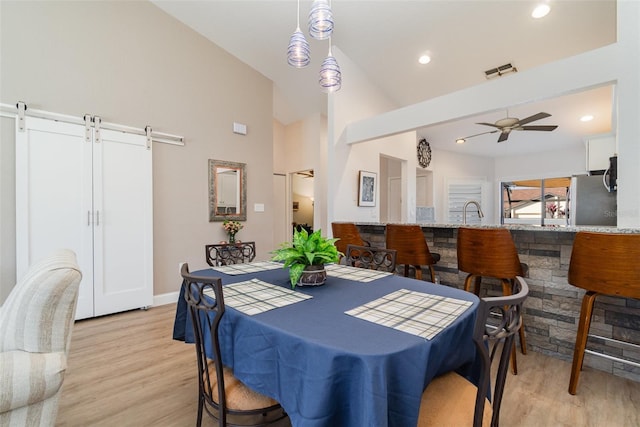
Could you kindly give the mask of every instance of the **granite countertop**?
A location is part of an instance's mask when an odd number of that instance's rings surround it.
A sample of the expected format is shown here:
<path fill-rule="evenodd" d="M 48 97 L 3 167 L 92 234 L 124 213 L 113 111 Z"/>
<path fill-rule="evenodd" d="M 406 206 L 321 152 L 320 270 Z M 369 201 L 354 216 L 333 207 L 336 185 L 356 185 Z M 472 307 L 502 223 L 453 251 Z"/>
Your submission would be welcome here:
<path fill-rule="evenodd" d="M 464 225 L 460 224 L 421 223 L 420 223 L 416 224 L 426 228 L 458 228 L 462 227 L 477 228 L 506 228 L 510 230 L 537 231 L 572 232 L 587 231 L 592 232 L 615 233 L 627 233 L 631 234 L 640 233 L 640 229 L 620 229 L 616 227 L 610 226 L 538 226 L 523 224 L 504 224 L 506 225 L 492 224 L 481 225 L 473 224 L 468 224 Z M 386 226 L 386 223 L 362 222 L 355 223 L 361 226 Z"/>

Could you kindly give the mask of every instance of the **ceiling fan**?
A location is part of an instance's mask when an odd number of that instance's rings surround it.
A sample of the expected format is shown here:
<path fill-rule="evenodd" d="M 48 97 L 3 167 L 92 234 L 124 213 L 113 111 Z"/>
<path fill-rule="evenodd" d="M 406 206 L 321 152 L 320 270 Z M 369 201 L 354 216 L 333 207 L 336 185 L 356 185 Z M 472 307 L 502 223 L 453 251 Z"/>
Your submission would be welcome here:
<path fill-rule="evenodd" d="M 553 131 L 559 126 L 555 125 L 526 125 L 529 123 L 552 116 L 550 114 L 543 112 L 538 113 L 523 119 L 508 117 L 508 110 L 507 112 L 507 117 L 499 120 L 492 124 L 492 123 L 481 122 L 477 124 L 494 127 L 498 129 L 473 135 L 456 140 L 457 143 L 464 143 L 469 138 L 481 135 L 500 132 L 500 135 L 497 141 L 499 143 L 507 140 L 512 130 L 513 131 Z"/>

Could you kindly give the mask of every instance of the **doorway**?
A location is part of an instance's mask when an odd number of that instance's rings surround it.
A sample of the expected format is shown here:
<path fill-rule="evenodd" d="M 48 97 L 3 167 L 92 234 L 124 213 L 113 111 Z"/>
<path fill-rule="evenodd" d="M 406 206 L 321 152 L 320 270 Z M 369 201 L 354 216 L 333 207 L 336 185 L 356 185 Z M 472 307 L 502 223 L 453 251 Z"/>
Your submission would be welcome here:
<path fill-rule="evenodd" d="M 397 223 L 402 222 L 402 160 L 382 155 L 380 155 L 380 218 L 381 222 L 390 222 Z"/>
<path fill-rule="evenodd" d="M 435 222 L 435 212 L 433 192 L 433 172 L 421 168 L 417 168 L 416 173 L 416 222 L 425 223 L 431 223 Z"/>
<path fill-rule="evenodd" d="M 305 229 L 309 232 L 313 232 L 314 216 L 314 171 L 312 169 L 291 173 L 292 201 L 292 234 L 294 229 Z"/>
<path fill-rule="evenodd" d="M 387 222 L 393 223 L 397 223 L 401 222 L 402 218 L 402 214 L 401 210 L 402 204 L 402 182 L 400 176 L 388 177 L 388 201 L 387 218 Z"/>

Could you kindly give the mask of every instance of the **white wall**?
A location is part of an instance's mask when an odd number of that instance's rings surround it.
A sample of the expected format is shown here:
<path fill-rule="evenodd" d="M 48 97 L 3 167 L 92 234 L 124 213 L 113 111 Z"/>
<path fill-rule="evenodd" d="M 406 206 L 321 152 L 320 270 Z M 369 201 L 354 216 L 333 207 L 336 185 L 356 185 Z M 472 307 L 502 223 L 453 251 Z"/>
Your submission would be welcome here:
<path fill-rule="evenodd" d="M 273 172 L 282 174 L 287 172 L 286 163 L 287 155 L 286 138 L 285 133 L 287 128 L 277 120 L 273 120 Z"/>
<path fill-rule="evenodd" d="M 314 212 L 313 211 L 313 203 L 309 197 L 299 194 L 294 191 L 292 197 L 293 202 L 298 202 L 298 210 L 293 212 L 293 222 L 297 224 L 304 224 L 313 227 Z"/>
<path fill-rule="evenodd" d="M 586 173 L 585 163 L 586 159 L 586 150 L 577 146 L 576 148 L 564 150 L 557 150 L 550 152 L 534 153 L 525 155 L 502 157 L 495 158 L 495 175 L 497 181 L 520 179 L 546 178 L 567 176 Z"/>
<path fill-rule="evenodd" d="M 640 1 L 623 0 L 618 2 L 618 38 L 619 54 L 618 73 L 619 73 L 617 90 L 618 98 L 618 109 L 617 113 L 618 125 L 617 135 L 618 149 L 618 193 L 617 197 L 618 211 L 618 228 L 640 227 L 640 167 L 640 103 Z"/>
<path fill-rule="evenodd" d="M 86 113 L 98 115 L 105 121 L 142 128 L 149 124 L 156 130 L 185 136 L 185 147 L 154 143 L 153 161 L 154 211 L 154 295 L 177 292 L 180 284 L 177 263 L 187 260 L 194 269 L 205 266 L 203 245 L 225 239 L 221 223 L 208 221 L 208 158 L 247 163 L 247 200 L 249 209 L 245 228 L 238 234 L 241 240 L 256 240 L 258 259 L 265 259 L 273 246 L 273 161 L 273 143 L 272 82 L 150 3 L 139 1 L 115 2 L 18 2 L 0 1 L 0 38 L 2 42 L 2 60 L 0 66 L 0 101 L 8 105 L 24 100 L 28 107 L 81 117 Z M 12 120 L 3 119 L 0 145 L 2 207 L 0 212 L 3 295 L 6 278 L 13 287 L 15 271 L 9 268 L 15 253 L 15 239 L 4 232 L 15 228 L 15 220 L 10 213 L 15 207 L 11 189 L 16 185 L 12 174 L 13 158 Z M 232 134 L 233 121 L 248 124 L 248 134 L 243 136 Z M 265 203 L 265 212 L 253 212 L 254 203 Z"/>
<path fill-rule="evenodd" d="M 378 222 L 380 218 L 380 202 L 374 207 L 357 207 L 358 181 L 359 171 L 363 170 L 377 173 L 380 180 L 380 154 L 385 155 L 402 161 L 403 187 L 402 192 L 405 200 L 403 218 L 409 222 L 415 221 L 415 205 L 416 137 L 414 131 L 358 145 L 347 146 L 344 130 L 349 122 L 380 113 L 395 107 L 387 98 L 383 96 L 356 65 L 338 49 L 334 47 L 333 52 L 341 68 L 344 78 L 341 90 L 329 95 L 328 130 L 328 212 L 325 218 L 326 223 L 344 220 L 366 222 Z M 376 185 L 377 200 L 380 200 L 380 185 Z"/>
<path fill-rule="evenodd" d="M 485 157 L 459 155 L 459 154 L 443 150 L 432 150 L 432 161 L 430 167 L 433 172 L 434 190 L 435 223 L 448 223 L 448 202 L 447 191 L 449 183 L 462 181 L 471 179 L 483 181 L 483 198 L 480 202 L 485 216 L 483 223 L 496 224 L 495 211 L 491 202 L 495 196 L 495 191 L 491 185 L 494 179 L 494 159 Z"/>

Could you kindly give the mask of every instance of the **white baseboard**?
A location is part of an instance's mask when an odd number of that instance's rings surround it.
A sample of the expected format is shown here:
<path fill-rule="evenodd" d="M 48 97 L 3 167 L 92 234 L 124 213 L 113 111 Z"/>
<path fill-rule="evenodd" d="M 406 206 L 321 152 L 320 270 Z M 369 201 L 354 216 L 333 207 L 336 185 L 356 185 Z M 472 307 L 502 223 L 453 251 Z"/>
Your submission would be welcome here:
<path fill-rule="evenodd" d="M 176 303 L 178 301 L 179 295 L 179 291 L 175 292 L 172 292 L 158 295 L 154 295 L 153 300 L 153 304 L 154 306 L 158 306 Z"/>

